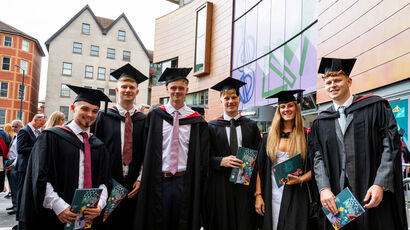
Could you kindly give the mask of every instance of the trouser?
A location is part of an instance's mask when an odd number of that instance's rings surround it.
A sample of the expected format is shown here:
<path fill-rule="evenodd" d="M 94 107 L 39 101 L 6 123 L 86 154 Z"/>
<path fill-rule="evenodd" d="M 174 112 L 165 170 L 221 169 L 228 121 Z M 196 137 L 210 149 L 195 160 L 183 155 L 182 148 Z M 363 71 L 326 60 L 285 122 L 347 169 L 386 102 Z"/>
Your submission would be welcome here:
<path fill-rule="evenodd" d="M 11 192 L 12 203 L 14 208 L 14 211 L 17 211 L 17 197 L 18 179 L 17 172 L 14 168 L 11 171 L 7 171 L 7 177 L 8 179 Z"/>
<path fill-rule="evenodd" d="M 24 181 L 26 173 L 25 171 L 23 172 L 19 172 L 17 173 L 18 179 L 17 197 L 17 207 L 16 216 L 16 220 L 19 220 L 19 215 L 21 203 L 22 192 L 24 184 Z"/>
<path fill-rule="evenodd" d="M 163 210 L 163 230 L 170 230 L 177 229 L 179 224 L 179 219 L 181 203 L 183 198 L 184 176 L 170 177 L 163 177 L 162 184 L 162 188 L 163 188 L 162 192 Z"/>

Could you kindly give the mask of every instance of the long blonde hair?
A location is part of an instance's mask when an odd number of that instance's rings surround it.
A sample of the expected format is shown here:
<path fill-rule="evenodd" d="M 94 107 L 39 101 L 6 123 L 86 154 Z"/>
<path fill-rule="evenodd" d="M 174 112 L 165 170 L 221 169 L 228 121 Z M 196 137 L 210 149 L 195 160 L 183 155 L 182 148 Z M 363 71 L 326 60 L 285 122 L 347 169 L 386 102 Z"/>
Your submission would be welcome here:
<path fill-rule="evenodd" d="M 297 154 L 297 153 L 301 153 L 302 159 L 305 159 L 306 155 L 306 143 L 300 106 L 294 101 L 296 108 L 296 112 L 294 125 L 289 137 L 288 147 L 289 153 L 289 158 Z M 276 153 L 278 149 L 280 140 L 280 134 L 283 129 L 283 120 L 280 114 L 280 110 L 279 105 L 273 118 L 271 128 L 269 132 L 267 141 L 266 146 L 266 150 L 267 154 L 270 158 L 273 163 L 276 163 Z"/>
<path fill-rule="evenodd" d="M 12 125 L 9 123 L 7 123 L 6 125 L 5 123 L 4 130 L 12 139 L 14 135 L 14 133 L 12 129 Z"/>
<path fill-rule="evenodd" d="M 56 126 L 61 119 L 65 119 L 63 118 L 65 117 L 63 113 L 58 111 L 56 111 L 52 113 L 48 121 L 47 120 L 46 129 L 49 128 Z"/>

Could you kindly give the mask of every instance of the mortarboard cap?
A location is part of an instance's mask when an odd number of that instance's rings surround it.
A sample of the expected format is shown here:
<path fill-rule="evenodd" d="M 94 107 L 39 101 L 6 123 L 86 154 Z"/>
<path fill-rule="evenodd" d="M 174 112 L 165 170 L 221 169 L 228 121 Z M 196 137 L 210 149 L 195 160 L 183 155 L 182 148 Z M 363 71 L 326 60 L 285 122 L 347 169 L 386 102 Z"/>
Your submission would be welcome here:
<path fill-rule="evenodd" d="M 303 91 L 305 91 L 301 89 L 297 89 L 299 90 L 284 90 L 277 93 L 266 98 L 267 99 L 274 98 L 278 98 L 278 104 L 282 104 L 287 103 L 292 101 L 296 101 L 299 103 L 301 100 Z M 294 94 L 298 94 L 297 96 L 297 100 L 294 96 Z"/>
<path fill-rule="evenodd" d="M 104 101 L 106 102 L 105 107 L 105 112 L 109 101 L 110 103 L 111 101 L 103 92 L 99 90 L 81 87 L 71 85 L 67 85 L 70 89 L 74 91 L 77 95 L 74 101 L 74 103 L 78 101 L 84 101 L 96 106 L 100 107 L 100 101 Z"/>
<path fill-rule="evenodd" d="M 118 80 L 122 77 L 129 77 L 133 79 L 139 84 L 148 79 L 147 77 L 131 65 L 132 64 L 127 63 L 127 64 L 119 68 L 111 73 L 112 76 Z"/>
<path fill-rule="evenodd" d="M 167 86 L 170 82 L 171 82 L 182 79 L 184 79 L 188 81 L 187 76 L 190 72 L 193 69 L 191 68 L 166 68 L 165 70 L 160 77 L 158 81 L 165 81 Z"/>
<path fill-rule="evenodd" d="M 321 61 L 319 66 L 318 73 L 323 74 L 330 72 L 343 70 L 347 76 L 349 76 L 351 72 L 356 61 L 356 58 L 349 59 L 345 59 L 331 58 L 322 57 Z"/>
<path fill-rule="evenodd" d="M 236 90 L 238 97 L 239 95 L 239 88 L 245 85 L 246 85 L 246 83 L 231 77 L 228 77 L 226 78 L 210 88 L 221 92 L 225 90 L 234 89 Z"/>
<path fill-rule="evenodd" d="M 193 110 L 197 112 L 201 115 L 203 115 L 201 116 L 205 115 L 205 109 L 208 109 L 207 106 L 203 105 L 196 105 L 190 104 L 192 105 L 186 105 L 189 107 Z"/>

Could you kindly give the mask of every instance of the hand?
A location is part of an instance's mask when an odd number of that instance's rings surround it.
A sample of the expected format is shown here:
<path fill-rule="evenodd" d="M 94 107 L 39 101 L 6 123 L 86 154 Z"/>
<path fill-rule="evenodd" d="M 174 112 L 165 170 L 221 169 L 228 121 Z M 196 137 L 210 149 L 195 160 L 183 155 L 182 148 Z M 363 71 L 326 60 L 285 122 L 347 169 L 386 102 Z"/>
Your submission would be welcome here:
<path fill-rule="evenodd" d="M 221 166 L 235 168 L 241 168 L 241 163 L 242 165 L 243 161 L 237 158 L 235 157 L 237 156 L 229 155 L 231 156 L 223 157 L 221 161 Z"/>
<path fill-rule="evenodd" d="M 84 210 L 84 216 L 87 218 L 93 219 L 99 216 L 101 212 L 101 208 L 98 204 L 96 208 L 88 208 Z"/>
<path fill-rule="evenodd" d="M 384 190 L 383 189 L 380 185 L 372 185 L 367 191 L 366 195 L 364 199 L 365 202 L 369 201 L 370 197 L 372 197 L 371 198 L 370 202 L 365 205 L 364 204 L 364 208 L 373 208 L 378 206 L 382 200 L 383 198 L 383 194 Z"/>
<path fill-rule="evenodd" d="M 264 216 L 265 208 L 264 202 L 262 197 L 261 195 L 257 195 L 256 197 L 255 204 L 255 209 L 258 214 L 262 216 Z"/>
<path fill-rule="evenodd" d="M 137 180 L 133 185 L 133 189 L 132 191 L 128 193 L 128 198 L 134 198 L 139 190 L 140 186 L 140 181 Z"/>
<path fill-rule="evenodd" d="M 290 179 L 291 180 L 286 183 L 288 185 L 300 184 L 304 182 L 302 178 L 301 177 L 290 174 L 288 174 L 288 176 Z"/>
<path fill-rule="evenodd" d="M 339 214 L 338 213 L 338 209 L 335 202 L 335 197 L 334 195 L 329 188 L 324 188 L 320 193 L 320 199 L 323 207 L 327 210 L 333 215 Z"/>
<path fill-rule="evenodd" d="M 12 164 L 8 166 L 4 169 L 7 171 L 11 171 L 14 167 L 14 165 Z"/>
<path fill-rule="evenodd" d="M 75 220 L 76 216 L 77 218 L 78 213 L 74 213 L 70 211 L 71 207 L 68 207 L 57 216 L 60 222 L 65 223 L 71 224 L 71 220 Z"/>

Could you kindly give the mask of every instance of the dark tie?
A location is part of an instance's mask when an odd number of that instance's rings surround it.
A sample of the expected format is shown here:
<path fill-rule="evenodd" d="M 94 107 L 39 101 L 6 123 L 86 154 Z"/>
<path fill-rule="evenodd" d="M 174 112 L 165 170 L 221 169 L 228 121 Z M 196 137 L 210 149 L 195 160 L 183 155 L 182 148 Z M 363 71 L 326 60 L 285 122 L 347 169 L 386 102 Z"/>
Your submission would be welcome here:
<path fill-rule="evenodd" d="M 174 111 L 173 116 L 173 128 L 171 140 L 170 160 L 169 161 L 169 171 L 173 174 L 175 174 L 177 172 L 178 166 L 178 161 L 179 141 L 179 121 L 178 117 L 179 115 L 179 111 Z"/>
<path fill-rule="evenodd" d="M 131 163 L 132 159 L 132 148 L 133 150 L 132 141 L 132 123 L 131 119 L 130 114 L 128 111 L 125 115 L 125 124 L 124 137 L 123 156 L 123 161 L 124 165 L 128 165 Z"/>
<path fill-rule="evenodd" d="M 238 145 L 237 136 L 236 127 L 234 123 L 235 121 L 236 120 L 232 119 L 230 121 L 230 147 L 231 153 L 232 155 L 236 155 L 238 149 Z"/>
<path fill-rule="evenodd" d="M 81 132 L 82 137 L 83 135 L 84 147 L 84 177 L 83 188 L 92 188 L 92 184 L 91 165 L 91 155 L 90 146 L 88 140 L 88 136 L 86 132 Z"/>

